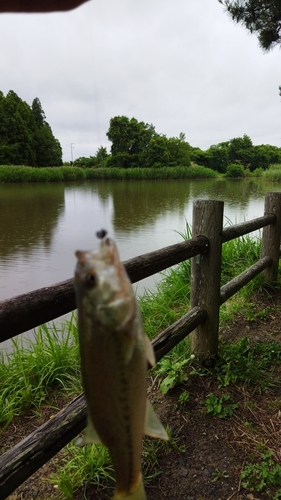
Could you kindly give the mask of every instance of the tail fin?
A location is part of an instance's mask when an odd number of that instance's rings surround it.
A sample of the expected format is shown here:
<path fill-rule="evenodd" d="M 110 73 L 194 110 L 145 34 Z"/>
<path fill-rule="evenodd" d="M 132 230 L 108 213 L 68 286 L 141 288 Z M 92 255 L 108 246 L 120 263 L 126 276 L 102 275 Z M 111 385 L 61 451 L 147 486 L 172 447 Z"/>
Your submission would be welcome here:
<path fill-rule="evenodd" d="M 142 477 L 141 473 L 137 484 L 136 487 L 133 487 L 130 492 L 126 493 L 127 492 L 116 491 L 114 495 L 113 500 L 123 500 L 121 499 L 128 500 L 145 500 L 147 499 L 143 483 Z"/>

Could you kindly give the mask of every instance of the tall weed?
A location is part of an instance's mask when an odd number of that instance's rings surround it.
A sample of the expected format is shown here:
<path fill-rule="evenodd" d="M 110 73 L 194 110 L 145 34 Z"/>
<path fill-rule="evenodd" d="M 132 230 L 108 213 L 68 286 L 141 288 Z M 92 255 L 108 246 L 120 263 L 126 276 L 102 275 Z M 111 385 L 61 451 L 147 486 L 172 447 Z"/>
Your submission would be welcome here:
<path fill-rule="evenodd" d="M 179 166 L 175 167 L 147 168 L 130 168 L 126 169 L 118 168 L 85 168 L 67 166 L 59 167 L 40 167 L 40 168 L 24 166 L 14 166 L 0 166 L 0 182 L 4 183 L 15 182 L 47 182 L 70 181 L 95 180 L 146 180 L 169 179 L 197 179 L 214 178 L 218 176 L 218 173 L 210 169 L 201 166 L 183 167 Z"/>
<path fill-rule="evenodd" d="M 79 352 L 76 319 L 73 313 L 71 321 L 65 321 L 59 329 L 55 325 L 48 327 L 44 325 L 38 327 L 34 334 L 34 339 L 12 339 L 13 351 L 1 355 L 0 364 L 0 383 L 1 387 L 0 400 L 0 425 L 7 425 L 15 415 L 29 408 L 38 408 L 46 398 L 50 390 L 55 387 L 59 390 L 66 389 L 75 392 L 81 391 L 79 361 Z"/>

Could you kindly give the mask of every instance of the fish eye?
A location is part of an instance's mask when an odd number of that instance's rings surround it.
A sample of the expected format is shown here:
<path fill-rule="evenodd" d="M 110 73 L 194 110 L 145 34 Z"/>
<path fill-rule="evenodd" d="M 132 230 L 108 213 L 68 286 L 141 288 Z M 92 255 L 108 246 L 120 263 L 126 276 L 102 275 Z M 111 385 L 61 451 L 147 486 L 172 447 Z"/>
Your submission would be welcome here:
<path fill-rule="evenodd" d="M 85 284 L 89 286 L 90 287 L 94 287 L 97 283 L 97 278 L 95 274 L 93 273 L 87 273 L 85 277 Z"/>

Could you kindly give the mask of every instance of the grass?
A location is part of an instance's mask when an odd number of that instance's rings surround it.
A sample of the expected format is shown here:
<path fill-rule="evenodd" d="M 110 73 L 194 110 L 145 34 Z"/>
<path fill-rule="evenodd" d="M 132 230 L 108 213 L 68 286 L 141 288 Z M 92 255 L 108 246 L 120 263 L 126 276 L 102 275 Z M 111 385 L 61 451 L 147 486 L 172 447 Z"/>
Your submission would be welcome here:
<path fill-rule="evenodd" d="M 143 168 L 130 168 L 126 169 L 112 168 L 94 168 L 66 167 L 45 167 L 39 168 L 24 166 L 0 166 L 0 183 L 27 182 L 53 182 L 72 181 L 95 180 L 132 180 L 183 179 L 199 179 L 214 178 L 218 176 L 218 173 L 210 169 L 201 166 L 181 167 Z"/>
<path fill-rule="evenodd" d="M 61 463 L 57 470 L 51 477 L 51 482 L 59 491 L 63 499 L 73 499 L 76 491 L 80 488 L 85 486 L 85 484 L 94 486 L 98 491 L 107 490 L 109 494 L 114 487 L 114 473 L 107 449 L 101 445 L 88 445 L 78 449 L 74 440 L 62 450 Z M 186 450 L 180 446 L 179 440 L 176 436 L 172 436 L 170 428 L 168 426 L 167 431 L 169 437 L 169 441 L 159 441 L 144 437 L 143 442 L 143 466 L 144 480 L 145 484 L 153 478 L 162 473 L 159 470 L 159 457 L 170 452 L 171 450 L 176 449 L 181 453 Z"/>
<path fill-rule="evenodd" d="M 47 167 L 37 168 L 25 166 L 0 166 L 0 182 L 3 183 L 35 182 L 55 182 L 70 181 L 85 180 L 86 178 L 85 170 L 77 167 Z"/>
<path fill-rule="evenodd" d="M 149 180 L 196 179 L 211 179 L 221 177 L 220 172 L 198 165 L 194 165 L 187 167 L 178 166 L 174 167 L 146 168 L 89 168 L 65 166 L 59 167 L 38 167 L 6 165 L 0 165 L 0 183 L 39 182 L 55 182 L 74 181 L 97 180 Z M 259 177 L 267 181 L 273 181 L 277 182 L 281 181 L 281 164 L 275 164 L 270 166 L 268 170 L 258 169 L 252 172 L 245 170 L 246 176 L 255 177 Z"/>
<path fill-rule="evenodd" d="M 280 182 L 281 180 L 281 164 L 274 164 L 270 166 L 268 170 L 264 171 L 263 176 L 264 179 L 270 181 L 276 182 Z"/>
<path fill-rule="evenodd" d="M 0 364 L 0 382 L 1 386 L 0 401 L 0 425 L 4 430 L 9 424 L 13 418 L 29 409 L 38 409 L 45 401 L 51 391 L 56 389 L 75 393 L 81 391 L 78 337 L 76 319 L 73 313 L 70 321 L 65 321 L 60 328 L 54 325 L 50 328 L 42 324 L 34 333 L 34 339 L 27 339 L 23 341 L 18 339 L 12 339 L 12 350 L 6 354 L 1 353 Z"/>
<path fill-rule="evenodd" d="M 63 499 L 73 499 L 75 490 L 81 487 L 86 483 L 89 485 L 93 485 L 98 489 L 102 488 L 106 486 L 112 487 L 114 483 L 114 472 L 107 449 L 103 446 L 97 445 L 88 445 L 81 448 L 77 447 L 74 440 L 65 447 L 61 453 L 60 464 L 50 480 L 59 491 Z"/>
<path fill-rule="evenodd" d="M 63 323 L 61 329 L 44 325 L 38 328 L 33 340 L 21 341 L 13 340 L 13 350 L 0 360 L 0 381 L 3 388 L 0 401 L 0 422 L 3 430 L 8 426 L 15 416 L 29 409 L 38 409 L 40 405 L 48 400 L 48 395 L 55 390 L 70 394 L 76 394 L 81 391 L 79 361 L 79 353 L 76 318 L 73 313 L 71 320 Z M 212 371 L 202 367 L 189 353 L 189 346 L 187 338 L 178 345 L 156 365 L 152 376 L 159 382 L 161 392 L 165 394 L 179 384 L 184 384 L 189 377 L 203 377 L 216 382 L 219 392 L 211 392 L 202 404 L 202 411 L 208 412 L 211 418 L 227 418 L 236 413 L 237 406 L 232 396 L 233 387 L 249 387 L 264 391 L 271 387 L 275 367 L 281 364 L 281 345 L 273 342 L 250 345 L 248 338 L 243 338 L 236 342 L 220 342 L 220 360 Z M 98 488 L 113 488 L 113 473 L 108 454 L 104 447 L 94 445 L 79 449 L 72 442 L 61 451 L 60 464 L 51 480 L 58 490 L 62 499 L 73 499 L 76 490 L 90 484 Z M 189 310 L 190 292 L 190 259 L 165 272 L 156 293 L 146 292 L 139 301 L 144 321 L 145 330 L 151 339 Z M 242 237 L 223 244 L 221 283 L 223 285 L 255 262 L 259 256 L 260 238 Z M 251 305 L 250 296 L 262 287 L 262 281 L 259 275 L 221 308 L 221 325 L 233 320 L 238 311 L 250 317 L 255 314 Z M 180 444 L 174 436 L 168 444 L 144 438 L 143 467 L 145 482 L 159 474 L 158 457 L 170 451 L 172 446 L 181 451 Z M 258 474 L 263 474 L 264 462 L 270 465 L 270 478 L 265 478 L 270 487 L 280 473 L 271 456 L 259 457 L 260 470 L 247 462 L 240 478 L 250 488 Z M 183 408 L 189 401 L 188 391 L 184 390 L 179 397 L 179 403 Z M 190 230 L 188 226 L 184 238 L 190 238 Z M 266 317 L 268 310 L 260 312 Z M 266 447 L 262 453 L 269 453 Z"/>

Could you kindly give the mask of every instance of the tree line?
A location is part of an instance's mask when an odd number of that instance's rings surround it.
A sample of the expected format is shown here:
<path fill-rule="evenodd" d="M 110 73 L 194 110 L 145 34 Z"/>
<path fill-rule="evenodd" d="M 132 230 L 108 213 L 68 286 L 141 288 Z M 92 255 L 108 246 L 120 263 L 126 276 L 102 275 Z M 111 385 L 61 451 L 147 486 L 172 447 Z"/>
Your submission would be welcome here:
<path fill-rule="evenodd" d="M 35 98 L 30 106 L 17 95 L 14 91 L 10 90 L 5 97 L 0 90 L 0 164 L 5 165 L 25 165 L 41 167 L 46 166 L 57 166 L 62 165 L 62 149 L 58 140 L 54 136 L 50 126 L 47 121 L 39 99 Z"/>
<path fill-rule="evenodd" d="M 250 137 L 246 135 L 213 145 L 205 151 L 197 147 L 193 147 L 186 141 L 185 134 L 181 132 L 178 137 L 168 137 L 155 131 L 154 125 L 123 116 L 114 116 L 110 121 L 107 136 L 111 143 L 110 154 L 104 146 L 100 146 L 94 156 L 77 158 L 73 165 L 87 167 L 135 168 L 188 167 L 192 164 L 200 165 L 222 173 L 226 173 L 228 165 L 237 164 L 252 171 L 258 168 L 266 169 L 272 164 L 281 163 L 281 149 L 275 146 L 267 145 L 254 146 Z M 55 138 L 47 121 L 39 99 L 35 98 L 30 106 L 13 91 L 9 91 L 6 97 L 0 91 L 0 165 L 26 165 L 39 167 L 48 166 L 62 166 L 62 149 L 59 141 Z"/>
<path fill-rule="evenodd" d="M 74 165 L 87 167 L 154 168 L 180 166 L 188 167 L 194 163 L 222 173 L 226 172 L 229 164 L 238 164 L 251 171 L 257 168 L 267 169 L 272 164 L 281 162 L 281 148 L 269 145 L 262 145 L 254 146 L 250 137 L 246 135 L 212 146 L 205 151 L 197 147 L 192 147 L 185 139 L 185 135 L 181 132 L 178 137 L 169 138 L 162 134 L 158 134 L 153 125 L 138 121 L 134 118 L 130 118 L 123 116 L 116 116 L 110 120 L 107 136 L 111 143 L 110 155 L 102 145 L 98 150 L 95 156 L 81 157 L 74 161 Z"/>
<path fill-rule="evenodd" d="M 112 167 L 123 168 L 148 168 L 152 167 L 157 168 L 164 166 L 170 167 L 179 165 L 186 166 L 190 166 L 190 146 L 185 140 L 185 135 L 181 132 L 178 137 L 173 137 L 169 138 L 162 134 L 156 133 L 154 125 L 139 121 L 135 118 L 130 119 L 125 116 L 116 116 L 110 120 L 109 128 L 106 134 L 111 143 L 111 154 L 108 154 L 106 148 L 102 147 L 99 148 L 96 155 L 89 158 L 84 157 L 77 159 L 74 163 L 75 165 Z"/>

